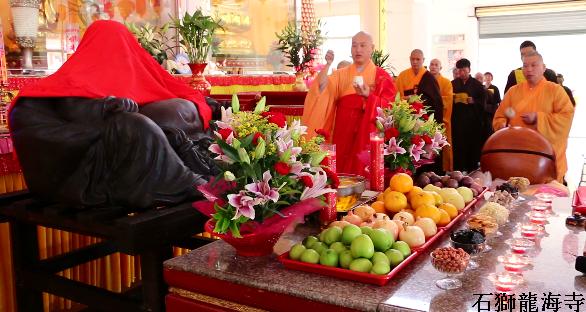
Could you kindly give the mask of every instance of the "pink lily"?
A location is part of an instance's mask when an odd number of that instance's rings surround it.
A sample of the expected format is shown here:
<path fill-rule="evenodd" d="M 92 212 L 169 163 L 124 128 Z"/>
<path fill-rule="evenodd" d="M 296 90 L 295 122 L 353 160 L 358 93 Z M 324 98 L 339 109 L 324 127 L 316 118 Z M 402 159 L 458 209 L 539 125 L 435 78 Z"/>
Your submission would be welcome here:
<path fill-rule="evenodd" d="M 327 182 L 327 175 L 324 170 L 320 168 L 316 168 L 316 173 L 313 177 L 313 188 L 306 187 L 303 191 L 301 195 L 300 200 L 306 200 L 304 199 L 314 198 L 318 197 L 327 193 L 332 193 L 337 191 L 326 186 Z"/>
<path fill-rule="evenodd" d="M 384 155 L 392 155 L 396 156 L 396 154 L 402 154 L 406 153 L 406 150 L 402 147 L 400 145 L 402 141 L 401 139 L 397 144 L 395 136 L 394 138 L 393 136 L 389 141 L 384 151 Z"/>
<path fill-rule="evenodd" d="M 423 149 L 424 144 L 425 146 L 425 142 L 421 141 L 420 143 L 416 145 L 414 144 L 413 143 L 409 149 L 410 156 L 416 161 L 419 161 L 421 157 L 421 155 L 425 153 L 425 152 Z"/>
<path fill-rule="evenodd" d="M 245 189 L 254 194 L 258 196 L 258 198 L 265 202 L 272 199 L 273 202 L 277 202 L 279 198 L 279 193 L 277 189 L 271 188 L 269 182 L 272 177 L 268 170 L 263 173 L 263 180 L 255 182 L 245 185 Z"/>
<path fill-rule="evenodd" d="M 440 133 L 439 131 L 435 133 L 433 138 L 432 139 L 432 148 L 436 149 L 440 149 L 449 144 L 447 141 L 445 136 Z"/>
<path fill-rule="evenodd" d="M 232 220 L 238 219 L 240 216 L 244 216 L 250 219 L 255 219 L 255 213 L 254 206 L 260 203 L 260 199 L 256 198 L 252 198 L 251 196 L 246 195 L 245 191 L 241 190 L 238 194 L 230 194 L 227 196 L 230 205 L 236 208 L 236 212 Z"/>
<path fill-rule="evenodd" d="M 224 154 L 223 151 L 220 146 L 216 143 L 211 143 L 208 149 L 208 150 L 213 153 L 217 155 L 214 159 L 216 160 L 220 160 L 221 161 L 229 164 L 233 164 L 235 162 L 231 158 Z"/>

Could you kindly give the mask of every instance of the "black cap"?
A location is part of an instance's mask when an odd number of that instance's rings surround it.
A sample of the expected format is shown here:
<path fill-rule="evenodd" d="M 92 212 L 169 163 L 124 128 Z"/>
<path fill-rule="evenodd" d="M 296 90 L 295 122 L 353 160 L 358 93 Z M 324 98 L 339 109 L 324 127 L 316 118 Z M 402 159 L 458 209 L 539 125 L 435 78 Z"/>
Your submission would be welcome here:
<path fill-rule="evenodd" d="M 471 63 L 470 62 L 468 59 L 464 58 L 462 58 L 456 62 L 456 68 L 462 69 L 463 68 L 470 68 Z"/>

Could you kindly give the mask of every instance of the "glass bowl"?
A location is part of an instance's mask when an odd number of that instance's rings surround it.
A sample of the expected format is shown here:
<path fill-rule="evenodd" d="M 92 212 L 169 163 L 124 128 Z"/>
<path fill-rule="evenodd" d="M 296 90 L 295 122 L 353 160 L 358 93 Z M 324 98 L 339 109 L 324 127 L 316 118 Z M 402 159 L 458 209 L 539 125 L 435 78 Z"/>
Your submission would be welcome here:
<path fill-rule="evenodd" d="M 338 175 L 340 182 L 339 186 L 337 190 L 337 198 L 336 207 L 338 212 L 345 212 L 351 209 L 356 203 L 360 199 L 361 195 L 366 189 L 365 182 L 365 178 L 359 175 L 342 173 Z"/>
<path fill-rule="evenodd" d="M 486 246 L 486 242 L 485 235 L 480 231 L 472 229 L 466 229 L 450 233 L 450 241 L 451 245 L 455 248 L 461 248 L 473 258 L 475 258 L 477 254 L 483 251 Z M 471 258 L 468 265 L 468 269 L 472 270 L 478 268 L 478 263 Z M 472 242 L 472 237 L 479 240 L 476 242 Z"/>
<path fill-rule="evenodd" d="M 438 248 L 431 253 L 431 259 L 432 265 L 438 272 L 446 274 L 446 277 L 436 281 L 436 286 L 445 290 L 461 288 L 462 282 L 457 278 L 454 275 L 460 274 L 464 272 L 468 266 L 470 258 L 469 254 L 449 248 Z M 449 250 L 450 256 L 446 256 L 446 250 Z M 445 250 L 439 251 L 441 249 Z"/>

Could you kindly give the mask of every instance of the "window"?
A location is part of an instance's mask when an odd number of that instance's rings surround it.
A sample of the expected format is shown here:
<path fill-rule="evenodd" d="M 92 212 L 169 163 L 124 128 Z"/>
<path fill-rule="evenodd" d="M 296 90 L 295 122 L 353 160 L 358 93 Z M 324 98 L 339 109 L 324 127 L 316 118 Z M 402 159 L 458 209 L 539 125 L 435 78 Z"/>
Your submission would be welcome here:
<path fill-rule="evenodd" d="M 335 67 L 340 61 L 344 60 L 351 61 L 351 41 L 353 36 L 360 31 L 360 15 L 343 15 L 341 16 L 329 16 L 320 18 L 325 36 L 324 43 L 322 47 L 322 54 L 329 50 L 333 50 L 335 57 L 333 65 Z"/>

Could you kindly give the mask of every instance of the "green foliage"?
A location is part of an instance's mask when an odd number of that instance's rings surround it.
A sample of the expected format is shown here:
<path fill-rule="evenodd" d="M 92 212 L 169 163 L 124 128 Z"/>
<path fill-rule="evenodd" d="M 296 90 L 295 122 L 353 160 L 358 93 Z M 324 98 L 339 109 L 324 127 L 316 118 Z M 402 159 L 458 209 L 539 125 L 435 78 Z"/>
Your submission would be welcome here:
<path fill-rule="evenodd" d="M 167 44 L 172 41 L 167 35 L 170 24 L 166 23 L 160 27 L 155 26 L 148 23 L 142 25 L 138 25 L 134 23 L 124 23 L 129 30 L 136 38 L 141 46 L 160 64 L 161 64 L 168 59 L 167 52 L 172 52 L 173 51 L 172 47 Z"/>
<path fill-rule="evenodd" d="M 390 55 L 387 52 L 386 54 L 381 50 L 377 50 L 375 49 L 372 54 L 371 57 L 372 60 L 375 65 L 389 72 L 394 76 L 395 76 L 394 72 L 395 68 L 391 65 L 387 63 Z"/>
<path fill-rule="evenodd" d="M 297 73 L 305 70 L 314 58 L 316 49 L 322 44 L 324 39 L 320 29 L 321 25 L 321 21 L 318 21 L 316 26 L 311 27 L 308 31 L 303 31 L 293 22 L 289 23 L 281 32 L 276 34 L 278 41 L 277 49 L 286 55 L 290 62 L 287 66 L 294 68 Z"/>
<path fill-rule="evenodd" d="M 203 15 L 202 10 L 197 10 L 191 15 L 186 12 L 183 18 L 171 18 L 172 27 L 176 29 L 181 38 L 179 42 L 181 46 L 187 54 L 191 63 L 204 63 L 206 62 L 209 51 L 213 44 L 213 34 L 219 29 L 223 29 L 222 24 L 219 18 L 214 18 L 210 16 Z"/>

